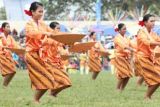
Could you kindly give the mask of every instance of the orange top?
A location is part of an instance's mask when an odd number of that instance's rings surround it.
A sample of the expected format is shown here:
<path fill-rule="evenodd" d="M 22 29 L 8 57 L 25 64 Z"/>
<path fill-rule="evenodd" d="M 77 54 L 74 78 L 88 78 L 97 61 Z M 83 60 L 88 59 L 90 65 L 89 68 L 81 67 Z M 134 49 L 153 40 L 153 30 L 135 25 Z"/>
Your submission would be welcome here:
<path fill-rule="evenodd" d="M 118 56 L 123 56 L 128 57 L 130 53 L 130 51 L 126 50 L 125 49 L 125 48 L 130 46 L 130 41 L 125 35 L 123 38 L 123 36 L 119 34 L 114 38 L 115 50 L 115 55 Z"/>
<path fill-rule="evenodd" d="M 0 36 L 1 38 L 2 36 L 2 46 L 4 46 L 12 48 L 19 48 L 18 44 L 17 43 L 11 35 L 9 35 L 6 37 L 3 32 Z"/>
<path fill-rule="evenodd" d="M 2 44 L 1 45 L 6 47 L 15 48 L 19 48 L 18 44 L 17 43 L 11 35 L 9 35 L 6 37 L 3 32 L 0 36 L 1 38 Z M 5 50 L 1 50 L 2 52 L 9 55 L 10 53 L 11 52 L 7 49 L 3 49 Z"/>
<path fill-rule="evenodd" d="M 46 35 L 41 35 L 45 32 L 52 32 L 52 28 L 51 30 L 42 20 L 37 21 L 39 22 L 37 23 L 32 19 L 28 22 L 27 22 L 25 27 L 26 33 L 26 51 L 39 51 L 39 50 L 42 46 L 42 41 L 44 40 L 45 36 Z"/>
<path fill-rule="evenodd" d="M 37 24 L 32 18 L 29 22 L 27 22 L 25 27 L 26 33 L 26 51 L 35 51 L 39 52 L 39 55 L 42 60 L 46 61 L 47 59 L 47 55 L 43 48 L 42 47 L 43 43 L 45 45 L 46 43 L 51 44 L 52 44 L 52 41 L 48 40 L 48 37 L 45 35 L 42 34 L 45 32 L 52 32 L 52 29 L 49 28 L 44 22 L 45 21 L 39 20 Z"/>
<path fill-rule="evenodd" d="M 61 66 L 61 59 L 60 55 L 58 51 L 58 44 L 60 44 L 56 41 L 47 37 L 48 36 L 43 35 L 44 32 L 49 32 L 56 33 L 43 22 L 45 21 L 39 20 L 37 24 L 32 18 L 29 22 L 28 21 L 25 27 L 26 33 L 26 51 L 35 51 L 39 52 L 39 55 L 42 60 L 45 61 L 49 60 L 50 61 L 56 66 L 59 67 Z"/>
<path fill-rule="evenodd" d="M 143 56 L 148 57 L 152 57 L 153 55 L 153 51 L 155 47 L 156 46 L 150 46 L 151 41 L 152 42 L 159 41 L 160 43 L 160 37 L 158 37 L 158 35 L 152 31 L 150 33 L 145 29 L 147 28 L 143 28 L 139 30 L 137 36 L 137 49 L 138 53 L 139 53 Z"/>

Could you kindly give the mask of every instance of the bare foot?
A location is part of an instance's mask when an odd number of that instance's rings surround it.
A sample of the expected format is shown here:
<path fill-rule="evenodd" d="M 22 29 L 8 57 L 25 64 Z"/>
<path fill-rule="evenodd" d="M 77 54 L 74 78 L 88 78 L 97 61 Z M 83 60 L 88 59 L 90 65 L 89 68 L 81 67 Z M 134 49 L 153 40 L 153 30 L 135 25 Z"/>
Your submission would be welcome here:
<path fill-rule="evenodd" d="M 35 99 L 34 100 L 35 105 L 36 104 L 40 104 L 40 101 Z"/>
<path fill-rule="evenodd" d="M 146 96 L 145 95 L 144 100 L 149 101 L 151 100 L 151 97 Z"/>
<path fill-rule="evenodd" d="M 3 85 L 2 87 L 3 89 L 7 89 L 7 87 Z"/>

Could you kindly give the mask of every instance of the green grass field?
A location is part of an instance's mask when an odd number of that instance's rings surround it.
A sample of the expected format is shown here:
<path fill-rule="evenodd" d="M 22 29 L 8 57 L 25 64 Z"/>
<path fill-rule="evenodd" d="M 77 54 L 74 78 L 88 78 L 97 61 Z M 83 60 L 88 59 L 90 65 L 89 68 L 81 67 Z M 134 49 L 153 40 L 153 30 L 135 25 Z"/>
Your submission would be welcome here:
<path fill-rule="evenodd" d="M 116 78 L 109 72 L 104 72 L 100 73 L 100 74 L 96 81 L 91 80 L 91 75 L 81 75 L 78 73 L 74 74 L 70 74 L 70 75 L 72 82 L 72 87 L 60 93 L 58 97 L 54 98 L 50 96 L 49 96 L 47 92 L 41 99 L 41 103 L 37 105 L 32 102 L 33 92 L 30 87 L 30 83 L 27 72 L 21 71 L 19 71 L 7 89 L 4 89 L 1 85 L 0 92 L 0 107 L 159 107 L 160 105 L 160 95 L 159 88 L 154 95 L 152 100 L 151 101 L 147 101 L 143 99 L 146 88 L 145 86 L 139 87 L 137 88 L 135 84 L 136 79 L 132 78 L 131 80 L 124 91 L 124 92 L 120 93 L 115 90 L 116 82 Z M 1 77 L 0 81 L 2 85 L 2 78 Z"/>

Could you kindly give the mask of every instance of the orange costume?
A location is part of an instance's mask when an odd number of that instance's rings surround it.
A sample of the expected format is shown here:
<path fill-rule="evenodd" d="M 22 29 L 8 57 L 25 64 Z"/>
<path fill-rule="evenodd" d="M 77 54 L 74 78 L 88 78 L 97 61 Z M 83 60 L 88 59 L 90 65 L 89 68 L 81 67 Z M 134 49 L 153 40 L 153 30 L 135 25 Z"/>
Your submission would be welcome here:
<path fill-rule="evenodd" d="M 119 34 L 115 37 L 114 41 L 115 47 L 115 56 L 114 61 L 113 63 L 116 68 L 116 72 L 117 76 L 118 79 L 130 77 L 132 76 L 132 71 L 129 58 L 130 56 L 130 51 L 126 50 L 125 51 L 125 47 L 129 47 L 130 45 L 130 40 L 125 37 L 125 35 L 123 38 L 123 36 Z"/>
<path fill-rule="evenodd" d="M 13 53 L 10 51 L 10 50 L 2 48 L 3 46 L 6 47 L 14 48 L 18 48 L 18 45 L 17 44 L 11 35 L 9 35 L 6 37 L 3 32 L 0 36 L 2 38 L 1 41 L 2 42 L 1 46 L 2 46 L 0 50 L 0 67 L 2 76 L 4 76 L 8 74 L 15 73 L 16 73 L 16 65 L 13 59 L 11 54 Z"/>
<path fill-rule="evenodd" d="M 43 32 L 52 32 L 52 31 L 42 20 L 38 21 L 38 24 L 31 19 L 26 25 L 25 27 L 26 33 L 26 56 L 25 54 L 27 66 L 29 72 L 29 76 L 31 80 L 31 84 L 33 89 L 56 89 L 58 85 L 60 86 L 63 86 L 64 81 L 62 80 L 63 76 L 59 74 L 58 76 L 58 74 L 60 70 L 56 67 L 55 66 L 51 60 L 47 60 L 50 59 L 50 52 L 51 50 L 55 50 L 56 47 L 54 47 L 55 43 L 51 40 L 51 43 L 45 35 L 42 35 Z M 46 53 L 45 46 L 50 46 L 47 44 L 52 44 L 53 47 L 49 47 L 47 52 Z M 67 76 L 66 73 L 65 76 Z M 63 84 L 61 85 L 58 84 Z M 69 82 L 70 84 L 70 81 Z"/>
<path fill-rule="evenodd" d="M 104 50 L 99 42 L 98 42 L 94 45 L 96 46 L 94 46 L 89 50 L 89 54 L 87 55 L 89 55 L 89 59 L 88 64 L 90 71 L 93 72 L 99 73 L 100 72 L 102 67 L 101 62 L 100 55 L 98 51 L 103 51 L 101 50 L 105 51 Z M 89 42 L 93 42 L 95 41 L 91 41 Z"/>
<path fill-rule="evenodd" d="M 138 36 L 137 40 L 138 48 L 137 46 L 138 52 L 138 56 L 137 54 L 138 61 L 141 67 L 142 71 L 141 72 L 143 73 L 141 73 L 144 79 L 147 84 L 147 85 L 151 86 L 149 85 L 155 85 L 160 83 L 160 65 L 159 61 L 155 61 L 160 58 L 157 58 L 155 57 L 153 52 L 155 48 L 155 46 L 151 46 L 150 43 L 153 42 L 157 41 L 160 42 L 160 38 L 158 37 L 156 33 L 152 32 L 152 30 L 149 34 L 146 28 L 145 28 L 139 30 L 137 36 Z"/>

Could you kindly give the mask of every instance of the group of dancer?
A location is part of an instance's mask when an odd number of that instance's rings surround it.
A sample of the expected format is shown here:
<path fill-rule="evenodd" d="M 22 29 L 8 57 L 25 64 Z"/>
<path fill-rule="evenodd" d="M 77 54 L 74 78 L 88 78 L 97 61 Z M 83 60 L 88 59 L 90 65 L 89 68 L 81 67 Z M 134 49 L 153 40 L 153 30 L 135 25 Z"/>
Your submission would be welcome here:
<path fill-rule="evenodd" d="M 33 2 L 30 7 L 29 11 L 26 11 L 27 15 L 31 16 L 31 19 L 26 23 L 25 30 L 26 35 L 25 60 L 27 66 L 28 72 L 31 82 L 31 87 L 35 90 L 34 99 L 35 102 L 39 102 L 40 99 L 45 93 L 48 89 L 50 91 L 50 95 L 56 97 L 58 93 L 67 88 L 71 86 L 71 81 L 65 70 L 64 62 L 61 57 L 61 54 L 69 54 L 65 51 L 64 44 L 57 41 L 49 37 L 60 32 L 60 27 L 58 23 L 51 23 L 50 26 L 47 26 L 42 19 L 44 13 L 44 9 L 43 5 L 39 2 Z M 122 91 L 125 87 L 130 79 L 133 75 L 133 73 L 140 78 L 138 83 L 141 84 L 144 79 L 148 87 L 145 97 L 150 99 L 155 90 L 159 87 L 160 81 L 160 77 L 159 73 L 160 67 L 160 62 L 159 58 L 155 56 L 154 52 L 156 52 L 157 47 L 160 46 L 160 38 L 152 30 L 153 26 L 154 28 L 155 18 L 153 15 L 148 14 L 143 17 L 143 27 L 138 32 L 135 38 L 134 42 L 130 40 L 125 36 L 126 30 L 126 26 L 122 23 L 118 24 L 118 35 L 116 35 L 114 39 L 115 47 L 115 57 L 111 59 L 112 64 L 116 67 L 116 73 L 118 81 L 117 86 L 117 90 Z M 12 52 L 6 47 L 13 48 L 21 48 L 15 41 L 10 34 L 10 27 L 9 23 L 3 23 L 1 28 L 2 32 L 0 36 L 1 40 L 0 49 L 0 63 L 1 73 L 4 78 L 3 85 L 7 86 L 14 76 L 16 72 L 16 68 L 15 63 L 12 57 Z M 96 43 L 88 52 L 89 57 L 88 62 L 89 69 L 92 73 L 92 79 L 95 80 L 100 72 L 102 67 L 101 62 L 100 56 L 101 57 L 100 51 L 105 51 L 105 50 L 101 43 L 96 41 L 96 35 L 94 32 L 90 34 L 90 42 L 96 42 Z"/>
<path fill-rule="evenodd" d="M 60 27 L 59 23 L 53 22 L 48 26 L 46 25 L 42 19 L 42 17 L 44 13 L 43 5 L 39 2 L 33 2 L 31 5 L 29 11 L 25 10 L 25 13 L 30 16 L 31 16 L 31 19 L 26 23 L 25 28 L 26 41 L 25 54 L 25 60 L 31 82 L 31 87 L 35 90 L 34 99 L 35 102 L 39 102 L 40 99 L 47 90 L 51 91 L 50 92 L 50 95 L 55 97 L 59 94 L 58 93 L 67 88 L 71 86 L 71 81 L 65 70 L 64 62 L 61 57 L 61 54 L 68 54 L 64 47 L 65 47 L 64 44 L 57 41 L 49 37 L 53 35 L 60 33 Z M 12 57 L 12 52 L 7 48 L 5 47 L 14 48 L 20 48 L 20 47 L 15 41 L 10 34 L 10 27 L 9 23 L 4 22 L 2 25 L 1 30 L 1 41 L 0 48 L 1 46 L 0 55 L 0 63 L 1 73 L 4 78 L 3 86 L 7 86 L 14 76 L 16 72 L 16 68 L 15 63 Z M 98 55 L 98 51 L 101 47 L 100 43 L 96 43 L 96 44 L 90 51 L 90 56 L 91 56 L 89 60 L 90 64 L 90 68 L 93 73 L 93 79 L 97 79 L 96 78 L 98 74 L 101 70 L 100 59 L 99 61 L 100 56 Z M 96 41 L 93 33 L 91 36 L 91 41 L 97 42 Z"/>
<path fill-rule="evenodd" d="M 141 28 L 137 33 L 137 34 L 133 40 L 128 39 L 125 35 L 126 29 L 126 28 L 125 24 L 121 23 L 118 26 L 118 30 L 119 34 L 114 38 L 115 48 L 115 58 L 112 58 L 111 63 L 115 66 L 116 70 L 117 78 L 118 78 L 117 89 L 121 91 L 124 89 L 128 82 L 130 78 L 134 75 L 140 78 L 138 80 L 138 85 L 141 85 L 144 80 L 145 82 L 148 87 L 147 91 L 145 95 L 145 99 L 151 99 L 152 94 L 156 91 L 160 84 L 160 62 L 159 58 L 157 54 L 159 54 L 160 38 L 156 33 L 152 30 L 155 24 L 155 16 L 150 14 L 146 14 L 143 18 L 144 19 L 140 22 Z"/>

